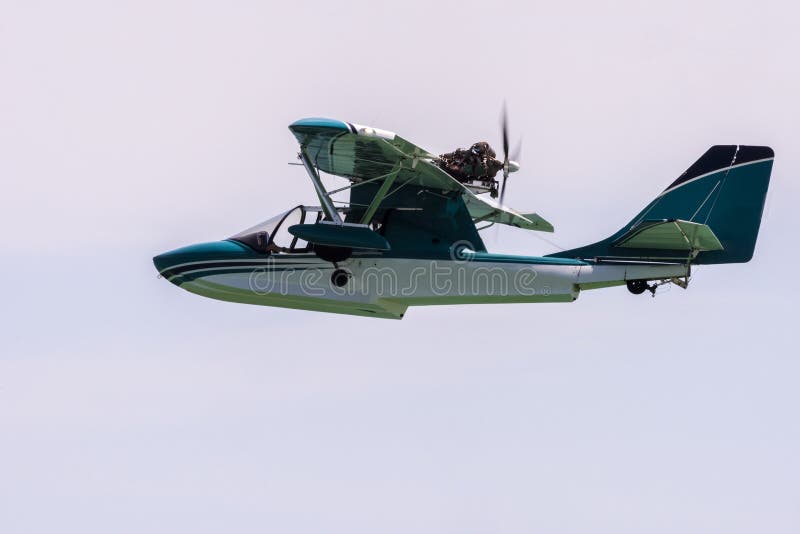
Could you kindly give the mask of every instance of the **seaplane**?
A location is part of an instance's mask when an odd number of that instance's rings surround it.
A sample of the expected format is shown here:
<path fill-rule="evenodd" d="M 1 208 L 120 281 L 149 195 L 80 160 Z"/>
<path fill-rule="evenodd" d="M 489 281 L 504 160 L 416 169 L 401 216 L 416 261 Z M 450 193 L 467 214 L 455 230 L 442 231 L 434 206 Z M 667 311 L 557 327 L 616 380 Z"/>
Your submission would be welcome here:
<path fill-rule="evenodd" d="M 554 232 L 553 226 L 537 213 L 517 211 L 503 204 L 508 177 L 521 168 L 509 155 L 507 119 L 502 115 L 503 159 L 497 161 L 485 142 L 448 155 L 435 155 L 390 131 L 333 119 L 309 118 L 296 121 L 288 127 L 299 143 L 298 166 L 303 166 L 320 202 L 317 206 L 300 205 L 223 240 L 186 246 L 153 257 L 159 276 L 188 292 L 223 301 L 379 318 L 402 319 L 410 306 L 505 303 L 552 303 L 576 301 L 581 292 L 624 285 L 632 294 L 652 293 L 668 283 L 687 289 L 693 266 L 748 262 L 753 256 L 774 159 L 774 151 L 766 146 L 714 145 L 618 231 L 599 242 L 542 256 L 489 253 L 479 232 L 497 223 L 535 232 Z M 322 173 L 344 179 L 343 186 L 328 191 L 321 180 Z M 502 182 L 494 177 L 502 170 Z"/>

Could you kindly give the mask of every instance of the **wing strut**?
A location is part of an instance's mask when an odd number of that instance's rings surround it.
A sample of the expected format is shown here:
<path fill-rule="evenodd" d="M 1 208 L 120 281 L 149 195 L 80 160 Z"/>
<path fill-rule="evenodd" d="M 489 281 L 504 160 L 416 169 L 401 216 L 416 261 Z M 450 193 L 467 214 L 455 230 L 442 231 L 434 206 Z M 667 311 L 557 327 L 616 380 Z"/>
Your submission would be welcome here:
<path fill-rule="evenodd" d="M 338 225 L 342 225 L 343 222 L 330 197 L 322 184 L 319 176 L 303 148 L 297 156 L 302 162 L 313 184 L 325 215 L 333 222 Z"/>
<path fill-rule="evenodd" d="M 373 216 L 377 210 L 380 204 L 386 196 L 386 194 L 398 175 L 398 174 L 402 167 L 401 163 L 399 161 L 394 167 L 391 173 L 387 175 L 373 199 L 366 210 L 361 220 L 361 224 L 369 224 Z"/>

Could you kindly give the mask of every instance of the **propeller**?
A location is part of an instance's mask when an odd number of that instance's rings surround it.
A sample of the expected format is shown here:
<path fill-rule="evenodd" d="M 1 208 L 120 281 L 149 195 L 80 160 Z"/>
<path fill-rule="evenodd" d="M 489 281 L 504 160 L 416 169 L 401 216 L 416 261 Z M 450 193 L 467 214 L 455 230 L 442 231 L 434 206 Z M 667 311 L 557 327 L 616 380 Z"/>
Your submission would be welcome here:
<path fill-rule="evenodd" d="M 521 136 L 518 142 L 514 149 L 511 153 L 509 165 L 513 167 L 515 163 L 517 164 L 514 170 L 518 170 L 519 165 L 521 162 L 521 157 L 523 140 Z"/>
<path fill-rule="evenodd" d="M 522 139 L 519 140 L 514 150 L 512 159 L 509 152 L 509 135 L 507 107 L 505 101 L 503 103 L 500 121 L 501 122 L 503 161 L 502 172 L 503 170 L 503 176 L 500 189 L 499 202 L 501 206 L 504 206 L 504 198 L 506 190 L 507 180 L 510 173 L 518 171 L 520 167 L 518 162 L 521 154 L 522 144 Z M 499 225 L 496 230 L 499 232 Z"/>
<path fill-rule="evenodd" d="M 507 180 L 509 173 L 509 145 L 508 126 L 507 109 L 505 101 L 502 108 L 501 123 L 503 147 L 503 153 L 504 157 L 503 164 L 503 180 L 501 185 L 500 202 L 501 206 L 503 204 Z"/>
<path fill-rule="evenodd" d="M 504 101 L 502 109 L 501 124 L 503 147 L 503 167 L 502 165 L 503 175 L 500 193 L 500 204 L 503 205 L 506 188 L 507 180 L 510 173 L 515 172 L 519 170 L 519 159 L 521 155 L 522 145 L 522 139 L 519 140 L 513 152 L 509 153 L 509 133 L 507 108 Z"/>

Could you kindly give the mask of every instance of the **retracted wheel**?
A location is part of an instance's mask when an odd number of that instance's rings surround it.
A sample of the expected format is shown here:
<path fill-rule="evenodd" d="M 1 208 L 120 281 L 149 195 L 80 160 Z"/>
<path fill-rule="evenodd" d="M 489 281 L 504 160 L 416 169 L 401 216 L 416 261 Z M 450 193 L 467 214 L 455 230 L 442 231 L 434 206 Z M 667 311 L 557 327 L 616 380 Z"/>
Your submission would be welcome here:
<path fill-rule="evenodd" d="M 348 282 L 351 276 L 351 273 L 344 269 L 338 268 L 333 271 L 331 278 L 331 284 L 336 287 L 344 287 Z"/>

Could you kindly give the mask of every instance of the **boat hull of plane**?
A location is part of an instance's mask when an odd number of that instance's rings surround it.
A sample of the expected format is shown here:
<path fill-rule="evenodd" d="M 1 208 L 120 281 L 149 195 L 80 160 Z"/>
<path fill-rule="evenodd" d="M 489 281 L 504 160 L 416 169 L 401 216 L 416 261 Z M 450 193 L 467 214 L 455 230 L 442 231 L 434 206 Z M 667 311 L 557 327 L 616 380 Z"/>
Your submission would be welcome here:
<path fill-rule="evenodd" d="M 258 257 L 248 254 L 239 244 L 225 241 L 214 244 L 198 245 L 156 257 L 154 261 L 160 273 L 171 282 L 190 292 L 223 301 L 374 317 L 401 319 L 409 306 L 464 304 L 570 302 L 576 299 L 582 289 L 624 284 L 626 279 L 684 276 L 687 268 L 680 265 L 643 266 L 593 265 L 578 260 L 498 255 L 484 253 L 449 259 L 395 258 L 367 254 L 354 256 L 335 265 L 310 254 L 277 254 Z"/>

